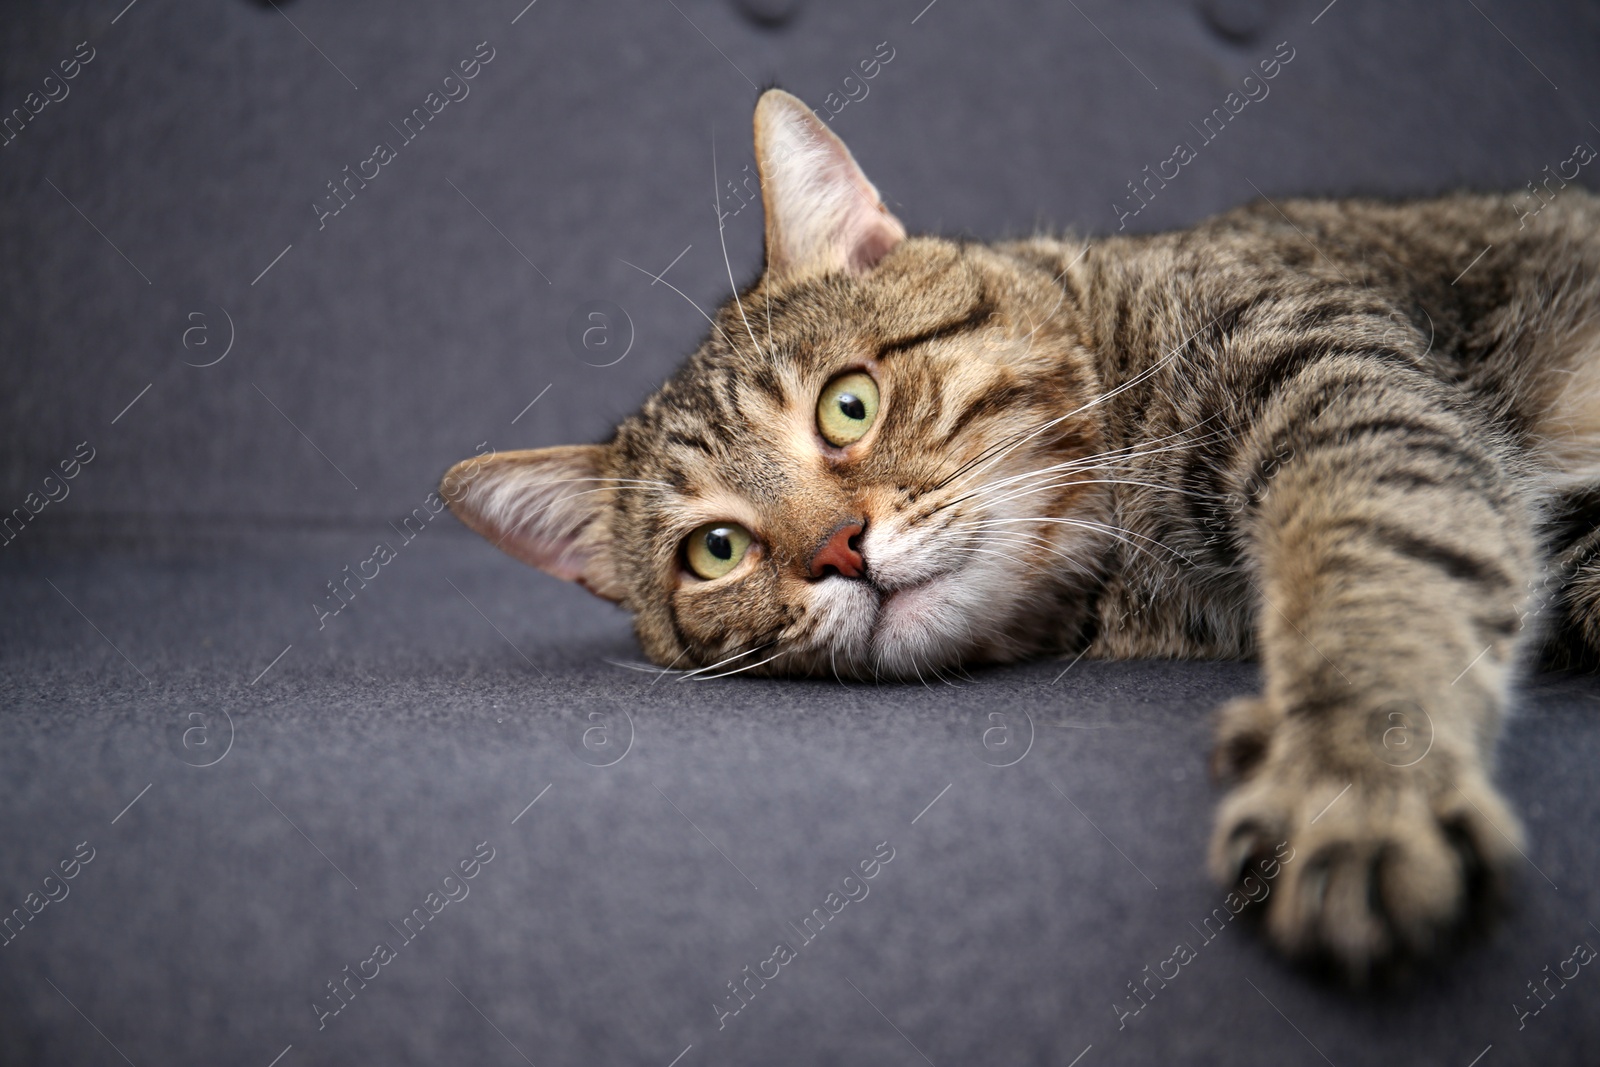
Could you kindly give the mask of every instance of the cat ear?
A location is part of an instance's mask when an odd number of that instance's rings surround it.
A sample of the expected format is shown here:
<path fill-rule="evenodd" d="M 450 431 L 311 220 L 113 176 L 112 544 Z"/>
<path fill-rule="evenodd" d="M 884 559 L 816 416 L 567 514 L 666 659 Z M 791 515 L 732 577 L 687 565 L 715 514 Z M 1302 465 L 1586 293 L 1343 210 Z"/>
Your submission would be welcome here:
<path fill-rule="evenodd" d="M 766 221 L 766 249 L 768 270 L 790 278 L 832 272 L 865 273 L 907 237 L 902 224 L 889 212 L 843 142 L 795 96 L 774 88 L 761 95 L 754 114 L 755 143 Z"/>
<path fill-rule="evenodd" d="M 608 525 L 601 520 L 612 499 L 602 472 L 606 446 L 592 445 L 493 453 L 456 463 L 441 480 L 440 493 L 463 523 L 510 555 L 562 579 L 574 581 L 607 600 L 622 601 L 625 592 L 613 568 Z"/>

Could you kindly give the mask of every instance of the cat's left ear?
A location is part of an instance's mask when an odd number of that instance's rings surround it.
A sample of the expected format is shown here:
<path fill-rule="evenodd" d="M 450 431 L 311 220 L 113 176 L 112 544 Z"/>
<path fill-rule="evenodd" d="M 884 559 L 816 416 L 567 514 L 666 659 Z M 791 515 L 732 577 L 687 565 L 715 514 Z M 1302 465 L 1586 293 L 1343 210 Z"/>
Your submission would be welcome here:
<path fill-rule="evenodd" d="M 889 211 L 842 141 L 797 97 L 774 88 L 762 94 L 754 113 L 755 145 L 765 211 L 767 264 L 769 271 L 788 278 L 836 272 L 861 274 L 869 270 L 906 238 L 905 228 Z"/>
<path fill-rule="evenodd" d="M 597 595 L 618 603 L 626 592 L 614 569 L 609 524 L 604 520 L 613 500 L 604 471 L 607 445 L 588 445 L 493 453 L 456 463 L 443 477 L 439 492 L 463 523 L 512 556 L 560 578 L 578 583 Z"/>

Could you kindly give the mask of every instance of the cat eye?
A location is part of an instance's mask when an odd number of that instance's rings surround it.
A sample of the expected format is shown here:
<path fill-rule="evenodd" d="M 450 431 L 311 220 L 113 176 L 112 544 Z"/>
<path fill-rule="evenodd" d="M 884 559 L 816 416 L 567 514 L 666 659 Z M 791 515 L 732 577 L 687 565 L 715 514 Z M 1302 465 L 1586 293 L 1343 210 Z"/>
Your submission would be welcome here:
<path fill-rule="evenodd" d="M 829 382 L 820 395 L 817 407 L 817 421 L 819 432 L 828 443 L 840 447 L 859 441 L 872 426 L 879 408 L 879 392 L 874 379 L 869 375 L 860 371 L 843 374 Z"/>
<path fill-rule="evenodd" d="M 691 533 L 686 541 L 685 557 L 689 567 L 698 577 L 709 580 L 719 578 L 731 572 L 747 554 L 752 541 L 751 534 L 741 526 L 726 522 L 714 522 L 701 526 Z"/>

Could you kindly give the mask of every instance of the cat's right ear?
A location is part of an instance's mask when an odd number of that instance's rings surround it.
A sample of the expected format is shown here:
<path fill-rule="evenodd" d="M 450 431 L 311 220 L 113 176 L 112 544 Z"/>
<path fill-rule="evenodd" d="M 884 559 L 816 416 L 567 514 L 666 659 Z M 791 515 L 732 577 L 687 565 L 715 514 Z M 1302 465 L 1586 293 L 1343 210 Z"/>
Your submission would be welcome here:
<path fill-rule="evenodd" d="M 767 270 L 787 279 L 834 272 L 865 273 L 904 240 L 907 232 L 885 205 L 842 141 L 795 96 L 773 88 L 762 95 L 754 112 L 755 143 L 766 221 Z"/>
<path fill-rule="evenodd" d="M 612 498 L 604 473 L 605 445 L 590 445 L 492 453 L 457 463 L 443 476 L 439 492 L 462 522 L 510 555 L 562 579 L 574 581 L 605 599 L 620 602 L 625 592 L 614 570 L 608 524 L 602 520 Z"/>

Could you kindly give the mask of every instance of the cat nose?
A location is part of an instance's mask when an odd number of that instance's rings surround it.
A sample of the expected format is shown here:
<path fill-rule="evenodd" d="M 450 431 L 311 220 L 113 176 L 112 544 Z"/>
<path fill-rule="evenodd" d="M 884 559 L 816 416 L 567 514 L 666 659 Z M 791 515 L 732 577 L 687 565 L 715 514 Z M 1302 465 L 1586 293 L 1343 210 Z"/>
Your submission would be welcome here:
<path fill-rule="evenodd" d="M 812 556 L 808 568 L 809 576 L 814 579 L 825 577 L 831 568 L 834 573 L 849 578 L 859 578 L 865 575 L 866 563 L 860 552 L 861 538 L 866 527 L 865 520 L 847 520 L 832 531 Z"/>

